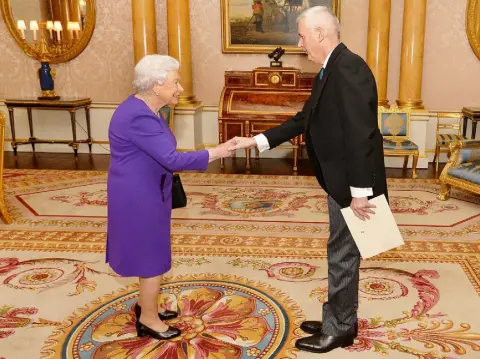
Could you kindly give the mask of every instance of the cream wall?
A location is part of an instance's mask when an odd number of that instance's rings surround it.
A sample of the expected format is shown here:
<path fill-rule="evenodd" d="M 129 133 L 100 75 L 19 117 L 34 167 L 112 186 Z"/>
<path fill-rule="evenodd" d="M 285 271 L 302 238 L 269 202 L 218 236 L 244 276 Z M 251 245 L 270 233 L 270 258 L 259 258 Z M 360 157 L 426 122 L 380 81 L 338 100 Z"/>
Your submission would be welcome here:
<path fill-rule="evenodd" d="M 473 52 L 466 37 L 465 22 L 466 0 L 429 0 L 427 4 L 427 14 L 423 86 L 423 99 L 428 109 L 458 109 L 464 106 L 480 106 L 480 62 Z"/>

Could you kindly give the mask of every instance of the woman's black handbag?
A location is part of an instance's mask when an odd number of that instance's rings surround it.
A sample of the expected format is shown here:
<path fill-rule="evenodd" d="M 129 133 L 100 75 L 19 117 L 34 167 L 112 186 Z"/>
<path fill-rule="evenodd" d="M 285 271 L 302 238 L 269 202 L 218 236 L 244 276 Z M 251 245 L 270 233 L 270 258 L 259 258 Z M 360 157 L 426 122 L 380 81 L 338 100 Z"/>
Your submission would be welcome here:
<path fill-rule="evenodd" d="M 179 175 L 174 173 L 173 177 L 172 188 L 172 209 L 177 208 L 186 207 L 187 203 L 187 197 L 185 192 Z"/>

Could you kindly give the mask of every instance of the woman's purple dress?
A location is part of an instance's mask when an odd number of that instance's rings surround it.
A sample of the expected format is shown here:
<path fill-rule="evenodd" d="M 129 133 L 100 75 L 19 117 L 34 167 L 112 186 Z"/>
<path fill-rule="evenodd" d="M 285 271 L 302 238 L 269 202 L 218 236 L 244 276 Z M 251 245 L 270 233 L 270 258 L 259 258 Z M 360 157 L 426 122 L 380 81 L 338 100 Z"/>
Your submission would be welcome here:
<path fill-rule="evenodd" d="M 109 136 L 111 156 L 107 182 L 108 206 L 108 219 L 106 260 L 115 272 L 122 276 L 147 277 L 157 276 L 166 272 L 171 268 L 171 241 L 170 237 L 172 176 L 174 171 L 189 170 L 207 170 L 209 156 L 208 151 L 186 152 L 177 152 L 175 138 L 164 119 L 157 117 L 143 101 L 132 95 L 118 107 L 113 115 L 109 128 Z"/>

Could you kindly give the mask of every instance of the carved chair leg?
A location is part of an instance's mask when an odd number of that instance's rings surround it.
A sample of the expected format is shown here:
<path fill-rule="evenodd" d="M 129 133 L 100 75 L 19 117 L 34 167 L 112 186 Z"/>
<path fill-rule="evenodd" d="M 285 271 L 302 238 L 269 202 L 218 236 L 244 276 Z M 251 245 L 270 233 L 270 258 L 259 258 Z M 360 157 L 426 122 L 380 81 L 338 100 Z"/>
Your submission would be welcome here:
<path fill-rule="evenodd" d="M 298 168 L 297 166 L 298 154 L 298 148 L 294 148 L 293 151 L 293 171 L 296 172 L 297 172 Z"/>
<path fill-rule="evenodd" d="M 403 169 L 406 169 L 407 168 L 409 156 L 407 155 L 408 156 L 404 156 L 404 160 Z"/>
<path fill-rule="evenodd" d="M 13 219 L 11 217 L 8 212 L 3 212 L 2 211 L 1 216 L 3 220 L 6 224 L 11 224 L 13 223 Z"/>
<path fill-rule="evenodd" d="M 435 167 L 435 171 L 436 175 L 438 173 L 439 163 L 440 150 L 440 146 L 438 145 L 437 144 L 435 151 L 434 159 Z"/>
<path fill-rule="evenodd" d="M 5 203 L 3 199 L 0 199 L 1 203 L 0 204 L 0 215 L 5 223 L 8 224 L 14 223 L 13 222 L 13 220 L 10 215 L 8 211 Z"/>
<path fill-rule="evenodd" d="M 441 187 L 441 191 L 439 195 L 436 197 L 440 200 L 444 201 L 448 199 L 450 195 L 451 185 L 448 184 L 441 181 L 440 183 Z"/>
<path fill-rule="evenodd" d="M 412 172 L 412 178 L 416 179 L 418 176 L 416 172 L 416 169 L 418 161 L 419 154 L 417 153 L 413 155 Z"/>

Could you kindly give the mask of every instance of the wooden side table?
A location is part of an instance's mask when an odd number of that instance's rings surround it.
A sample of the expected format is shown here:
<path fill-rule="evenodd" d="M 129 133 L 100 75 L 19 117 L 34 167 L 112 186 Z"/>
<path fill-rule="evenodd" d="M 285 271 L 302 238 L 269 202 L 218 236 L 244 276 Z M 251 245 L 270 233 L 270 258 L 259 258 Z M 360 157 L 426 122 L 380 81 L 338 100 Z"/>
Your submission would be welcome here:
<path fill-rule="evenodd" d="M 471 139 L 475 139 L 476 133 L 477 122 L 480 120 L 480 107 L 465 107 L 462 109 L 463 117 L 463 137 L 466 138 L 467 124 L 469 118 L 472 122 L 472 126 Z"/>
<path fill-rule="evenodd" d="M 11 144 L 14 151 L 14 155 L 17 156 L 17 146 L 25 144 L 31 144 L 34 152 L 36 143 L 65 143 L 72 147 L 76 157 L 78 154 L 78 148 L 80 143 L 88 143 L 90 154 L 92 151 L 92 143 L 90 119 L 90 111 L 91 99 L 85 98 L 83 99 L 40 100 L 34 99 L 8 99 L 4 101 L 8 109 L 9 113 L 12 140 Z M 39 110 L 67 110 L 70 114 L 73 140 L 61 140 L 39 139 L 34 136 L 32 109 Z M 30 136 L 28 141 L 16 141 L 15 129 L 14 108 L 27 108 Z M 76 127 L 76 121 L 75 114 L 78 109 L 85 109 L 86 117 L 87 132 L 88 138 L 85 140 L 77 140 Z"/>

